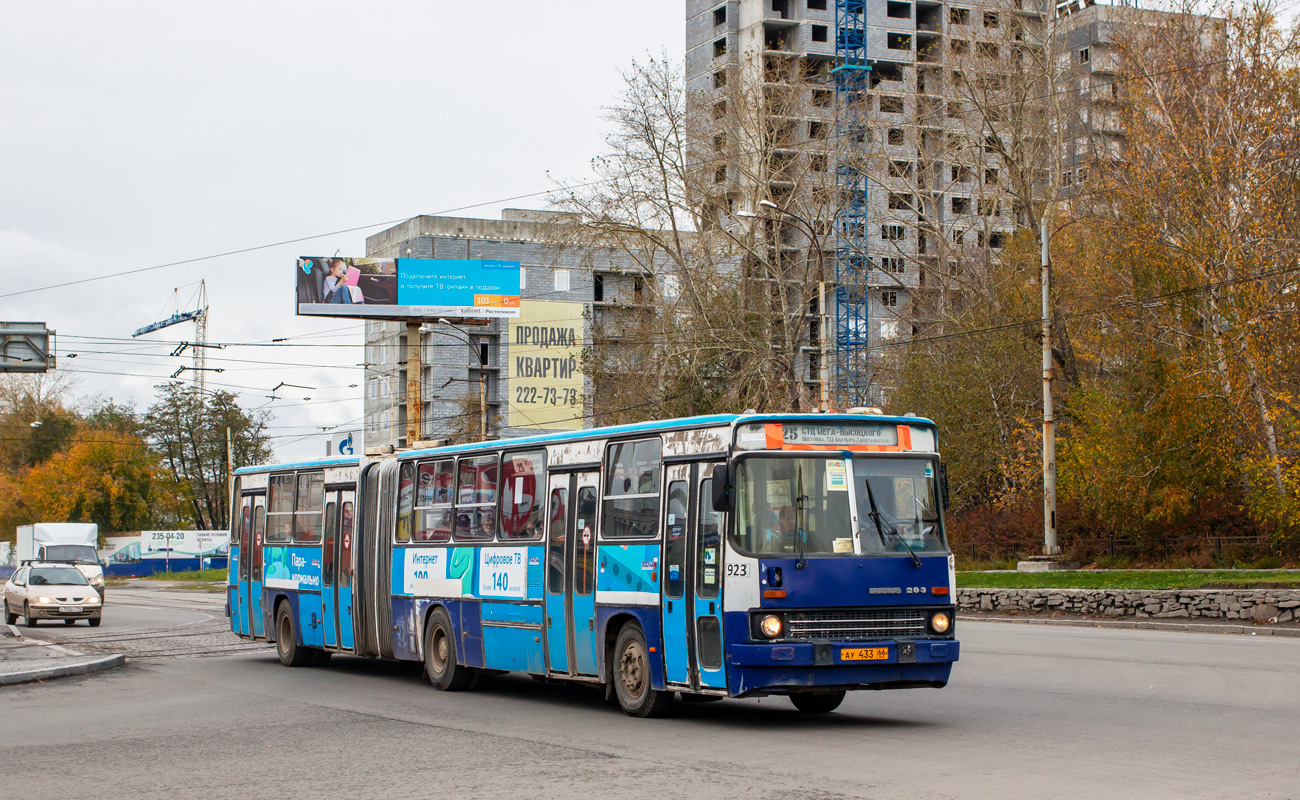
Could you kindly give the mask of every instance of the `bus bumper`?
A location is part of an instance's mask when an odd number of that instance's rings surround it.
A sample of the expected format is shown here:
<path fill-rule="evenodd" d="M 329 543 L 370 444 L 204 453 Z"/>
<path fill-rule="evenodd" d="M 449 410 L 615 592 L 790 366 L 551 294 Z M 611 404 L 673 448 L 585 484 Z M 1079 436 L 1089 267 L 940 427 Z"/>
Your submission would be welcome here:
<path fill-rule="evenodd" d="M 948 682 L 953 662 L 958 661 L 960 645 L 956 640 L 920 640 L 912 641 L 761 643 L 732 645 L 728 651 L 728 674 L 729 694 L 737 697 L 805 691 L 810 688 L 885 689 L 927 687 L 941 688 Z M 870 662 L 846 661 L 841 656 L 845 649 L 888 648 L 887 658 Z"/>

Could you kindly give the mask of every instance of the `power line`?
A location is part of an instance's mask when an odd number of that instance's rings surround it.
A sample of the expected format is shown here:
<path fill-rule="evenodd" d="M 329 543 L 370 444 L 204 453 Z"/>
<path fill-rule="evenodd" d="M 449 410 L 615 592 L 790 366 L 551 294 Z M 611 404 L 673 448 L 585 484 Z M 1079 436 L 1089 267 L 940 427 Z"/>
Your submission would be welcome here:
<path fill-rule="evenodd" d="M 385 226 L 390 226 L 413 219 L 409 217 L 373 223 L 317 234 L 299 237 L 144 267 L 0 294 L 1 299 L 173 267 L 181 266 L 349 233 Z M 629 178 L 633 173 L 561 186 L 556 188 L 526 193 L 434 212 L 431 216 L 439 216 L 481 207 L 595 186 Z M 1241 59 L 1223 58 L 1152 73 L 1144 73 L 1115 79 L 1115 83 L 1140 80 L 1231 63 Z M 1008 108 L 1021 105 L 1027 100 L 1047 99 L 1062 94 L 1074 93 L 1075 89 L 1053 89 L 1045 94 L 1023 98 L 1019 102 L 992 106 L 988 108 Z M 702 167 L 722 161 L 734 160 L 731 155 L 684 162 L 683 168 Z M 1256 58 L 1262 54 L 1275 54 L 1300 49 L 1300 43 L 1252 54 L 1250 58 Z M 877 131 L 898 126 L 887 121 L 861 129 Z M 848 134 L 831 133 L 821 139 L 797 143 L 801 145 L 814 144 Z M 760 154 L 763 150 L 753 150 L 749 155 Z M 943 118 L 936 112 L 934 119 Z M 918 115 L 918 122 L 925 118 Z"/>

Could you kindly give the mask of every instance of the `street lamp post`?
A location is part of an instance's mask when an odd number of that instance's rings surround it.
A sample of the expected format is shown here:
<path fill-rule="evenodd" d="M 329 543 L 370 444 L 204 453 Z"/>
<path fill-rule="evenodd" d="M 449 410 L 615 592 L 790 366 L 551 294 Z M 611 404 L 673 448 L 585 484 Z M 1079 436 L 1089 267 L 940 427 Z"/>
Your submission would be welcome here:
<path fill-rule="evenodd" d="M 758 206 L 771 209 L 802 224 L 802 228 L 808 235 L 817 255 L 818 271 L 818 306 L 820 351 L 818 376 L 819 380 L 819 404 L 823 412 L 828 410 L 830 405 L 829 376 L 829 317 L 827 313 L 827 299 L 825 269 L 825 254 L 820 239 L 813 225 L 803 217 L 766 200 L 761 200 Z M 741 211 L 736 216 L 777 222 L 778 220 L 749 212 Z"/>
<path fill-rule="evenodd" d="M 438 322 L 450 328 L 465 337 L 465 342 L 470 349 L 473 358 L 479 361 L 480 437 L 482 441 L 486 441 L 488 437 L 488 421 L 486 383 L 486 373 L 483 361 L 478 350 L 469 334 L 445 318 L 440 318 Z"/>

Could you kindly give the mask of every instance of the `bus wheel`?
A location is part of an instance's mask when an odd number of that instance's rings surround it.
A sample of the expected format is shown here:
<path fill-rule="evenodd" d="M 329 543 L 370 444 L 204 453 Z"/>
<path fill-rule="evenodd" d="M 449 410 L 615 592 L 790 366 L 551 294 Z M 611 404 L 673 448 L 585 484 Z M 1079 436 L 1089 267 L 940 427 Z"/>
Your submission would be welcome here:
<path fill-rule="evenodd" d="M 277 609 L 276 620 L 277 650 L 280 661 L 286 667 L 300 667 L 309 666 L 313 660 L 310 650 L 297 644 L 296 628 L 290 609 L 290 604 L 286 601 L 282 601 Z"/>
<path fill-rule="evenodd" d="M 818 693 L 807 692 L 790 694 L 789 698 L 797 710 L 806 714 L 821 714 L 833 712 L 842 702 L 845 696 L 845 691 Z"/>
<path fill-rule="evenodd" d="M 453 629 L 446 609 L 439 607 L 432 612 L 426 625 L 425 640 L 425 670 L 434 687 L 444 691 L 459 691 L 469 688 L 473 674 L 470 669 L 457 663 L 457 655 Z"/>
<path fill-rule="evenodd" d="M 615 644 L 611 669 L 616 696 L 624 712 L 632 716 L 646 718 L 662 716 L 670 708 L 672 701 L 672 692 L 658 691 L 651 688 L 650 662 L 643 634 L 637 625 L 629 623 L 621 629 Z"/>

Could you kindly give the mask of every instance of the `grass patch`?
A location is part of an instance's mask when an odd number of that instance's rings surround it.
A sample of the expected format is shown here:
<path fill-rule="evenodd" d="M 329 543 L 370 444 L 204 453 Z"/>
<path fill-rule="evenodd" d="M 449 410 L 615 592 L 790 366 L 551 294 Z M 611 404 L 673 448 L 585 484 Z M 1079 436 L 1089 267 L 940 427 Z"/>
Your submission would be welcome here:
<path fill-rule="evenodd" d="M 228 582 L 228 569 L 210 569 L 204 570 L 173 572 L 162 572 L 143 577 L 142 580 L 201 582 Z"/>
<path fill-rule="evenodd" d="M 1300 572 L 1281 573 L 1275 572 L 1217 570 L 1208 572 L 1184 571 L 1124 571 L 1083 570 L 1041 573 L 958 572 L 957 585 L 961 588 L 994 588 L 1029 589 L 1060 588 L 1134 590 L 1195 589 L 1300 588 Z"/>

